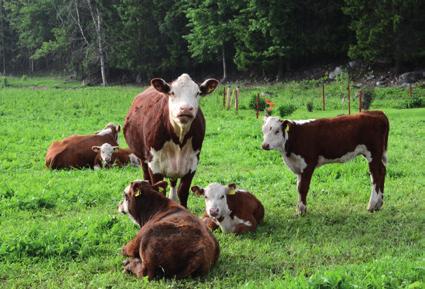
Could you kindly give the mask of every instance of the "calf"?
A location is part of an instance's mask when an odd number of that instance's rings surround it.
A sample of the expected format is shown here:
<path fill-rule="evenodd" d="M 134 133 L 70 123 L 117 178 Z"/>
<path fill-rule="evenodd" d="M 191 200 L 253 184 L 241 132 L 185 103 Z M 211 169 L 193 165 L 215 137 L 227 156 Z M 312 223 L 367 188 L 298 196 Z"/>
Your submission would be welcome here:
<path fill-rule="evenodd" d="M 112 146 L 118 146 L 118 134 L 121 126 L 110 123 L 102 130 L 94 134 L 82 135 L 72 135 L 60 141 L 56 141 L 51 144 L 47 151 L 45 161 L 46 167 L 53 169 L 80 168 L 89 167 L 93 168 L 94 160 L 97 154 L 92 149 L 93 146 L 99 146 L 105 143 L 109 143 Z"/>
<path fill-rule="evenodd" d="M 264 216 L 264 207 L 256 197 L 247 191 L 237 190 L 235 184 L 230 184 L 226 186 L 216 183 L 211 183 L 204 189 L 194 185 L 191 189 L 198 196 L 204 196 L 206 205 L 206 209 L 203 220 L 212 231 L 218 227 L 225 233 L 231 232 L 237 234 L 256 230 L 258 224 L 262 223 Z"/>
<path fill-rule="evenodd" d="M 389 128 L 389 121 L 382 111 L 372 111 L 355 114 L 323 119 L 302 121 L 281 120 L 275 117 L 266 117 L 262 128 L 264 140 L 262 148 L 266 150 L 274 149 L 280 151 L 287 166 L 297 175 L 297 183 L 300 200 L 298 206 L 299 214 L 305 214 L 307 207 L 307 195 L 312 175 L 316 167 L 329 163 L 341 163 L 346 162 L 359 155 L 364 156 L 368 162 L 371 176 L 372 188 L 368 209 L 371 212 L 379 210 L 383 204 L 384 182 L 386 173 L 387 155 L 387 147 Z"/>
<path fill-rule="evenodd" d="M 170 277 L 181 278 L 206 274 L 217 261 L 219 254 L 219 247 L 218 243 L 210 231 L 201 220 L 187 211 L 184 207 L 169 199 L 154 188 L 162 186 L 161 182 L 153 186 L 147 181 L 134 181 L 125 189 L 123 201 L 118 206 L 119 212 L 127 214 L 133 222 L 140 226 L 140 230 L 134 239 L 127 243 L 123 248 L 123 255 L 130 257 L 125 263 L 125 270 L 134 274 L 139 277 L 147 275 L 149 280 L 155 277 Z"/>
<path fill-rule="evenodd" d="M 166 177 L 170 178 L 171 189 L 169 197 L 174 200 L 179 200 L 182 205 L 186 207 L 191 182 L 195 174 L 205 134 L 205 120 L 199 105 L 200 97 L 212 92 L 218 86 L 218 81 L 214 79 L 208 79 L 199 85 L 192 80 L 188 74 L 183 74 L 170 84 L 159 78 L 152 79 L 150 87 L 136 97 L 126 117 L 124 128 L 125 138 L 129 146 L 142 161 L 142 165 L 145 180 L 149 180 L 153 184 Z M 181 180 L 177 191 L 176 187 L 178 179 Z"/>
<path fill-rule="evenodd" d="M 130 164 L 131 166 L 140 167 L 141 163 L 140 159 L 129 149 L 122 149 L 117 146 L 112 146 L 108 143 L 105 143 L 100 146 L 92 146 L 92 150 L 97 153 L 94 162 L 94 166 L 93 164 L 94 169 L 107 168 L 114 166 L 122 167 Z"/>

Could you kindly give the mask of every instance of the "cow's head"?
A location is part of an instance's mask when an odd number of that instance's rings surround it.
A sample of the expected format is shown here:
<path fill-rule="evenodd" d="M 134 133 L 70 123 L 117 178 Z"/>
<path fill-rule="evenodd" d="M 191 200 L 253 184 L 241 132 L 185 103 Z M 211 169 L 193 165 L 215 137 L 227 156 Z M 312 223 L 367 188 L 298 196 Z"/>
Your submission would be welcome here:
<path fill-rule="evenodd" d="M 288 136 L 287 130 L 290 126 L 290 122 L 286 120 L 281 120 L 276 117 L 264 117 L 264 123 L 262 128 L 263 136 L 263 141 L 262 148 L 266 150 L 277 149 L 283 149 Z"/>
<path fill-rule="evenodd" d="M 100 146 L 92 146 L 92 150 L 97 153 L 100 153 L 100 156 L 102 161 L 102 165 L 104 166 L 108 166 L 112 165 L 111 160 L 112 162 L 112 157 L 113 153 L 118 151 L 119 149 L 119 147 L 117 146 L 113 146 L 108 143 L 105 143 Z"/>
<path fill-rule="evenodd" d="M 153 214 L 157 212 L 168 200 L 164 195 L 158 191 L 162 190 L 166 190 L 167 183 L 165 181 L 161 181 L 153 185 L 151 185 L 148 181 L 136 180 L 128 185 L 124 190 L 123 195 L 123 199 L 118 206 L 118 211 L 123 214 L 127 214 L 132 221 L 137 225 L 141 227 L 146 221 L 150 219 Z"/>
<path fill-rule="evenodd" d="M 99 135 L 108 135 L 108 134 L 112 135 L 117 142 L 118 142 L 118 135 L 121 129 L 120 125 L 116 125 L 112 123 L 108 123 L 102 130 L 97 132 L 96 134 Z"/>
<path fill-rule="evenodd" d="M 213 183 L 208 185 L 205 189 L 194 185 L 191 189 L 196 195 L 200 196 L 204 196 L 205 200 L 206 207 L 206 211 L 209 216 L 218 220 L 221 221 L 222 218 L 229 214 L 230 214 L 230 210 L 228 206 L 227 200 L 227 196 L 231 194 L 235 194 L 236 186 L 235 184 L 230 184 L 226 186 L 217 183 Z"/>
<path fill-rule="evenodd" d="M 199 85 L 192 80 L 188 74 L 182 74 L 182 75 L 170 84 L 169 84 L 160 78 L 155 78 L 151 80 L 151 85 L 160 92 L 168 95 L 169 103 L 169 109 L 171 121 L 182 127 L 189 125 L 196 116 L 198 111 L 200 97 L 208 94 L 215 90 L 219 82 L 215 79 L 208 79 Z"/>

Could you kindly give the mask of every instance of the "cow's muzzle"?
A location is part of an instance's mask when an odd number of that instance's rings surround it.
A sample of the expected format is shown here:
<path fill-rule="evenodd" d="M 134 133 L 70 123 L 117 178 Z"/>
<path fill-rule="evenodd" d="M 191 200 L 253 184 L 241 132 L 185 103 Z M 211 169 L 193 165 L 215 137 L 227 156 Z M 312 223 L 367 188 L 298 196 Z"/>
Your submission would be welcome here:
<path fill-rule="evenodd" d="M 266 150 L 270 150 L 270 145 L 265 143 L 263 144 L 262 145 L 262 149 Z"/>

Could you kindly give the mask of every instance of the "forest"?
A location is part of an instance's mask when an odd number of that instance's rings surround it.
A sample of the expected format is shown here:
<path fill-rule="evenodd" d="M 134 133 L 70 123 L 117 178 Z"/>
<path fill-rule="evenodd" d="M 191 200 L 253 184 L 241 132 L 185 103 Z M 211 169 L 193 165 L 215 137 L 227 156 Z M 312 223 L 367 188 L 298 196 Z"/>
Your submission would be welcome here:
<path fill-rule="evenodd" d="M 425 63 L 425 1 L 415 0 L 343 0 L 179 0 L 0 0 L 0 73 L 4 75 L 18 74 L 59 73 L 76 79 L 105 85 L 112 82 L 145 82 L 155 75 L 170 79 L 183 72 L 201 76 L 220 76 L 222 80 L 233 78 L 279 80 L 292 71 L 304 67 L 354 60 L 400 73 L 409 69 L 422 68 Z"/>

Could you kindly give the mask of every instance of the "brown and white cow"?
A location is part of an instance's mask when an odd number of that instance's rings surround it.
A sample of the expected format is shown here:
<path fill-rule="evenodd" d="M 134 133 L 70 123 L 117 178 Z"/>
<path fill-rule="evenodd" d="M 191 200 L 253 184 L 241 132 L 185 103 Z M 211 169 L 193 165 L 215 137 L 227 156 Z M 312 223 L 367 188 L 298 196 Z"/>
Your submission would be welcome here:
<path fill-rule="evenodd" d="M 189 212 L 186 208 L 167 198 L 162 194 L 158 192 L 156 188 L 163 187 L 164 181 L 158 183 L 153 186 L 147 181 L 138 181 L 133 182 L 125 188 L 123 201 L 118 206 L 119 212 L 127 214 L 133 222 L 140 226 L 140 230 L 133 240 L 127 243 L 123 248 L 123 255 L 131 257 L 124 262 L 125 271 L 130 272 L 139 277 L 147 276 L 150 281 L 153 277 L 181 278 L 203 275 L 209 272 L 219 257 L 219 244 L 211 232 L 201 220 Z"/>
<path fill-rule="evenodd" d="M 93 168 L 96 170 L 102 168 L 109 168 L 114 166 L 123 167 L 129 165 L 137 167 L 141 165 L 140 159 L 129 149 L 123 149 L 118 146 L 113 146 L 108 143 L 105 143 L 100 146 L 92 146 L 92 150 L 97 153 L 94 162 Z"/>
<path fill-rule="evenodd" d="M 92 146 L 99 146 L 105 143 L 107 143 L 113 146 L 118 146 L 118 134 L 120 130 L 120 126 L 109 123 L 106 127 L 97 133 L 86 135 L 72 135 L 60 141 L 56 141 L 51 144 L 46 153 L 45 164 L 49 169 L 81 168 L 88 167 L 93 168 L 93 164 L 97 153 L 92 150 Z"/>
<path fill-rule="evenodd" d="M 144 179 L 150 181 L 152 185 L 166 177 L 170 178 L 170 184 L 171 188 L 169 196 L 172 200 L 177 200 L 177 196 L 183 206 L 187 208 L 187 202 L 190 185 L 196 171 L 205 133 L 205 120 L 199 105 L 200 97 L 212 92 L 218 86 L 218 81 L 214 79 L 208 79 L 199 85 L 192 80 L 188 74 L 183 74 L 170 84 L 159 78 L 152 79 L 150 87 L 136 97 L 126 117 L 124 128 L 125 138 L 129 146 L 142 161 L 142 166 L 144 173 Z M 177 192 L 176 185 L 179 178 L 180 184 Z"/>
<path fill-rule="evenodd" d="M 349 161 L 359 155 L 364 156 L 369 164 L 369 170 L 371 175 L 372 189 L 368 206 L 368 210 L 372 212 L 380 209 L 383 204 L 383 198 L 387 159 L 387 147 L 389 128 L 389 120 L 382 111 L 370 111 L 356 114 L 313 120 L 301 121 L 281 120 L 275 117 L 266 117 L 262 128 L 264 140 L 262 146 L 266 150 L 278 150 L 282 155 L 284 161 L 293 173 L 297 175 L 297 184 L 300 200 L 297 208 L 300 214 L 306 213 L 307 205 L 307 195 L 312 175 L 316 167 L 329 163 L 341 163 Z"/>
<path fill-rule="evenodd" d="M 205 197 L 206 210 L 204 214 L 203 220 L 211 230 L 213 230 L 219 227 L 225 233 L 231 232 L 237 234 L 256 231 L 257 225 L 263 222 L 264 216 L 264 208 L 260 201 L 251 193 L 237 188 L 233 183 L 226 186 L 217 183 L 213 183 L 208 185 L 205 189 L 194 185 L 191 189 L 196 195 Z"/>

